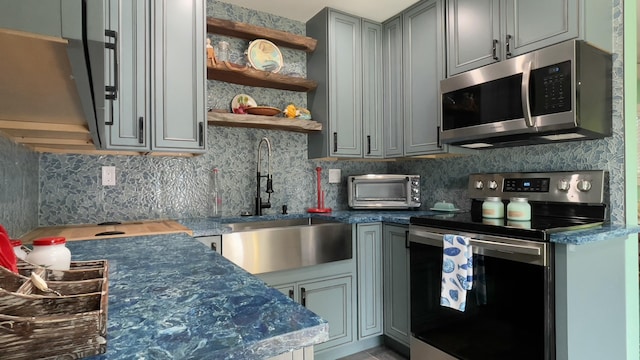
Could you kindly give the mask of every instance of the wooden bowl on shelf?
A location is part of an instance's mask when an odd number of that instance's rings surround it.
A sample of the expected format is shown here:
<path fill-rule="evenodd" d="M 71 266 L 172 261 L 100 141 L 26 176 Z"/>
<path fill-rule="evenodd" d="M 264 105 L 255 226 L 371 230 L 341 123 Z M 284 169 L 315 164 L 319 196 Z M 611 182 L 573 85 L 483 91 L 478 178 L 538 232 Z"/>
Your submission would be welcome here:
<path fill-rule="evenodd" d="M 263 106 L 252 106 L 254 107 L 249 107 L 244 110 L 249 114 L 256 115 L 270 116 L 274 116 L 277 115 L 281 113 L 281 110 L 277 108 L 273 107 Z"/>

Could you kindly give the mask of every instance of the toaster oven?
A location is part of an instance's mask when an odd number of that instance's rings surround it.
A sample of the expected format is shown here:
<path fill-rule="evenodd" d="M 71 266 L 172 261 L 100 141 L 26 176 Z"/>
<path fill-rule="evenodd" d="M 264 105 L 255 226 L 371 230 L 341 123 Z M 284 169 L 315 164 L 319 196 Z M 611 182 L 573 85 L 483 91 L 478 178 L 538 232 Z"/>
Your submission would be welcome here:
<path fill-rule="evenodd" d="M 408 209 L 419 208 L 421 204 L 420 199 L 420 175 L 379 174 L 348 176 L 348 204 L 350 208 L 357 209 Z"/>

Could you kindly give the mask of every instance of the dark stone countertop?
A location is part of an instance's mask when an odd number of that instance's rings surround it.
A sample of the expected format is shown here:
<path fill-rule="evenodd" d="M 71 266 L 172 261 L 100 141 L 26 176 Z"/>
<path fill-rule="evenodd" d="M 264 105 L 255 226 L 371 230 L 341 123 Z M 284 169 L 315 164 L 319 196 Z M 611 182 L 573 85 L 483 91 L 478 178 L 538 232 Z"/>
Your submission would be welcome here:
<path fill-rule="evenodd" d="M 316 214 L 304 213 L 281 215 L 271 215 L 240 217 L 206 218 L 179 219 L 178 222 L 191 229 L 195 237 L 219 235 L 231 232 L 230 228 L 226 224 L 241 222 L 262 221 L 303 218 L 322 218 L 351 224 L 360 223 L 382 222 L 403 225 L 408 225 L 411 216 L 433 215 L 438 213 L 433 211 L 382 211 L 370 210 L 354 211 L 344 210 L 323 214 Z M 567 245 L 578 245 L 602 241 L 610 239 L 616 239 L 640 232 L 640 226 L 632 226 L 610 224 L 595 228 L 554 233 L 550 235 L 550 242 Z"/>
<path fill-rule="evenodd" d="M 249 359 L 263 359 L 296 349 L 323 342 L 328 339 L 328 325 L 326 321 L 214 252 L 186 234 L 172 234 L 97 240 L 68 242 L 74 260 L 108 259 L 110 267 L 107 345 L 107 353 L 93 358 L 98 359 Z"/>

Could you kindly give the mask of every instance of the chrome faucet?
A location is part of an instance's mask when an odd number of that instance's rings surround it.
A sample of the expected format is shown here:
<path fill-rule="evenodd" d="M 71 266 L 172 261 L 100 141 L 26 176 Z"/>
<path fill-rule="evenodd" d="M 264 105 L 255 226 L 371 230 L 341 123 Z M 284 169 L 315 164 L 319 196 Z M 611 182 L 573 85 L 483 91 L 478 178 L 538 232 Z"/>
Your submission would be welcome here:
<path fill-rule="evenodd" d="M 270 160 L 271 154 L 271 144 L 267 137 L 263 137 L 260 142 L 258 146 L 258 151 L 256 171 L 257 175 L 256 179 L 257 181 L 257 189 L 255 201 L 255 215 L 262 215 L 262 209 L 271 207 L 270 200 L 271 193 L 273 193 L 272 183 L 271 166 Z M 261 149 L 263 142 L 267 144 L 267 149 L 268 171 L 266 175 L 261 175 Z M 262 202 L 260 194 L 261 186 L 261 178 L 267 178 L 266 191 L 267 195 L 268 193 L 268 198 L 266 202 Z"/>

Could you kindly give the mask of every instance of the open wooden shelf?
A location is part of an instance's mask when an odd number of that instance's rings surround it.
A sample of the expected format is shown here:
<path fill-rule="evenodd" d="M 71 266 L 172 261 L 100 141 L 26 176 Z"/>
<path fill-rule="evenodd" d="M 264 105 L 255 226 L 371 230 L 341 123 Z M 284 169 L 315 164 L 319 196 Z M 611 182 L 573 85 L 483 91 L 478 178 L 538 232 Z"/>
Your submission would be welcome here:
<path fill-rule="evenodd" d="M 306 36 L 297 35 L 283 31 L 227 20 L 210 17 L 207 17 L 207 32 L 239 38 L 252 41 L 259 38 L 269 40 L 277 45 L 307 52 L 313 52 L 317 44 L 317 40 Z"/>
<path fill-rule="evenodd" d="M 208 112 L 208 122 L 210 125 L 236 127 L 256 128 L 289 131 L 304 133 L 316 132 L 322 130 L 322 124 L 316 121 L 299 119 L 291 119 L 287 118 L 270 116 L 251 115 L 213 112 Z"/>
<path fill-rule="evenodd" d="M 224 61 L 226 62 L 219 62 L 213 65 L 209 64 L 207 68 L 207 79 L 212 80 L 216 80 L 243 85 L 262 87 L 302 92 L 308 92 L 313 90 L 318 86 L 316 81 L 269 72 L 254 69 L 246 66 L 242 66 Z"/>

